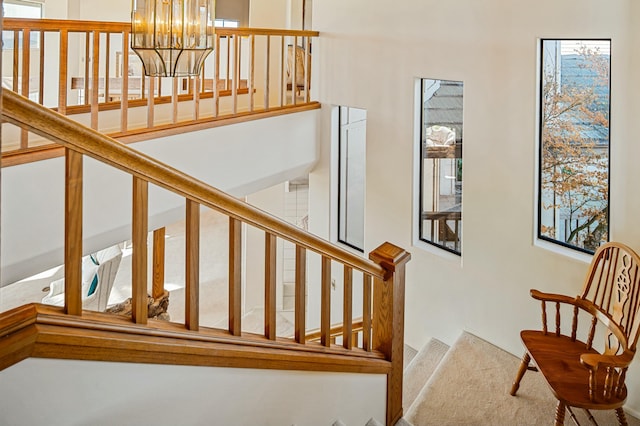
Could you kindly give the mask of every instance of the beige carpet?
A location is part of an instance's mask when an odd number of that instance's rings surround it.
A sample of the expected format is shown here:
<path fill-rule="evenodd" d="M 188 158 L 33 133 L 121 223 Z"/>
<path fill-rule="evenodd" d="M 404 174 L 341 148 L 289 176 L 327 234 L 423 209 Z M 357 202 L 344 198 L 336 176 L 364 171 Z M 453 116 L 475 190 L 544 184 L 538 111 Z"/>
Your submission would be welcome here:
<path fill-rule="evenodd" d="M 417 397 L 416 401 L 405 413 L 404 418 L 415 426 L 442 425 L 462 426 L 471 425 L 490 425 L 494 426 L 509 425 L 553 425 L 556 402 L 541 375 L 535 372 L 527 372 L 523 379 L 517 397 L 509 396 L 510 388 L 520 362 L 518 358 L 468 333 L 463 333 L 445 356 L 442 362 Z M 592 412 L 601 426 L 618 425 L 614 412 Z M 588 425 L 588 421 L 580 409 L 575 412 L 581 424 Z M 627 415 L 630 426 L 640 426 L 640 421 Z M 568 412 L 564 424 L 573 425 Z"/>
<path fill-rule="evenodd" d="M 431 339 L 415 356 L 409 364 L 405 364 L 405 368 L 403 376 L 403 407 L 407 408 L 411 406 L 418 396 L 421 390 L 428 381 L 448 351 L 450 347 L 436 339 Z"/>

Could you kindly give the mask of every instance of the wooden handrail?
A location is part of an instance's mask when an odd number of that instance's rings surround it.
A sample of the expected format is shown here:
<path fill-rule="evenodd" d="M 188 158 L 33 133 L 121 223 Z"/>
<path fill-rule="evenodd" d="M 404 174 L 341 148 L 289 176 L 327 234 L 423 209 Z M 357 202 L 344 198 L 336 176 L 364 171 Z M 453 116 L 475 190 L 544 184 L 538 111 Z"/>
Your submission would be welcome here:
<path fill-rule="evenodd" d="M 27 29 L 34 31 L 44 30 L 49 31 L 56 31 L 63 29 L 74 32 L 85 32 L 89 25 L 94 30 L 116 33 L 131 30 L 131 23 L 127 22 L 94 21 L 78 20 L 42 19 L 17 18 L 3 18 L 3 30 L 8 31 Z M 215 33 L 225 36 L 234 35 L 276 35 L 314 37 L 319 35 L 319 31 L 301 30 L 275 29 L 261 28 L 249 28 L 243 27 L 239 28 L 219 27 L 215 27 Z"/>
<path fill-rule="evenodd" d="M 2 114 L 5 120 L 47 138 L 61 145 L 119 169 L 200 204 L 221 212 L 307 249 L 336 260 L 377 278 L 384 279 L 386 271 L 379 265 L 341 248 L 325 240 L 302 230 L 213 187 L 129 147 L 97 131 L 88 128 L 66 117 L 27 99 L 11 91 L 4 90 L 2 94 L 3 107 Z"/>

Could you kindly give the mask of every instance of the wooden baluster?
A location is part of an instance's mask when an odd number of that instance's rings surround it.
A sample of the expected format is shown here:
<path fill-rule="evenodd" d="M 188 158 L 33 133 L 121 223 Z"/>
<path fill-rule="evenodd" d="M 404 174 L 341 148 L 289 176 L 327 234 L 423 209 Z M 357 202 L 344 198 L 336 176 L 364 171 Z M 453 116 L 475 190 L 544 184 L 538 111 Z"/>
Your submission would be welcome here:
<path fill-rule="evenodd" d="M 155 85 L 156 77 L 149 77 L 148 80 L 149 82 L 147 102 L 148 108 L 147 127 L 150 129 L 154 127 L 154 113 L 155 91 Z M 145 78 L 143 75 L 142 79 L 144 80 Z"/>
<path fill-rule="evenodd" d="M 100 43 L 100 33 L 97 31 L 93 31 L 93 45 L 92 68 L 92 74 L 91 83 L 92 87 L 91 96 L 91 128 L 97 130 L 98 128 L 99 104 L 99 81 Z"/>
<path fill-rule="evenodd" d="M 85 55 L 84 60 L 85 64 L 84 71 L 84 90 L 83 105 L 89 105 L 90 81 L 90 65 L 89 67 L 90 59 L 90 32 L 85 32 Z"/>
<path fill-rule="evenodd" d="M 45 56 L 45 31 L 41 29 L 40 34 L 40 51 L 39 74 L 39 93 L 38 102 L 42 105 L 44 105 L 44 76 L 45 70 L 44 72 Z"/>
<path fill-rule="evenodd" d="M 70 315 L 82 315 L 82 299 L 81 295 L 82 279 L 82 253 L 83 231 L 82 227 L 83 219 L 83 155 L 65 147 L 65 312 Z"/>
<path fill-rule="evenodd" d="M 304 82 L 306 94 L 305 92 L 305 102 L 308 103 L 310 102 L 310 92 L 311 70 L 311 38 L 307 36 L 306 40 L 305 57 L 305 77 Z"/>
<path fill-rule="evenodd" d="M 187 329 L 194 331 L 199 330 L 199 254 L 200 220 L 200 205 L 194 201 L 190 200 L 186 200 L 186 232 L 185 241 L 186 249 L 185 282 L 186 286 L 185 309 L 185 325 Z"/>
<path fill-rule="evenodd" d="M 235 115 L 238 111 L 238 87 L 240 83 L 240 38 L 238 35 L 234 35 L 234 68 L 233 70 L 234 74 L 232 84 L 232 113 Z"/>
<path fill-rule="evenodd" d="M 241 288 L 242 284 L 241 280 L 242 246 L 242 224 L 239 220 L 230 217 L 229 220 L 229 331 L 233 336 L 241 336 L 241 317 L 242 313 L 241 296 Z"/>
<path fill-rule="evenodd" d="M 172 94 L 171 98 L 172 106 L 172 123 L 175 123 L 174 124 L 178 122 L 178 99 L 179 95 L 178 90 L 179 89 L 178 82 L 179 78 L 173 78 L 172 81 L 173 85 L 172 86 Z"/>
<path fill-rule="evenodd" d="M 110 60 L 110 33 L 106 31 L 105 36 L 105 73 L 104 96 L 104 102 L 110 102 L 110 98 L 109 94 L 110 90 L 110 76 L 109 72 Z"/>
<path fill-rule="evenodd" d="M 232 36 L 231 35 L 227 35 L 226 37 L 227 41 L 227 48 L 226 69 L 226 73 L 225 90 L 229 90 L 230 88 L 231 70 L 231 40 Z"/>
<path fill-rule="evenodd" d="M 287 52 L 285 49 L 285 38 L 284 34 L 281 38 L 281 43 L 280 78 L 280 107 L 284 106 L 284 104 L 286 97 L 287 84 L 286 81 L 287 80 L 286 73 L 286 58 Z"/>
<path fill-rule="evenodd" d="M 19 56 L 21 52 L 19 42 L 20 38 L 20 34 L 19 30 L 14 30 L 14 39 L 12 69 L 12 75 L 13 79 L 12 86 L 12 90 L 17 93 L 20 93 L 19 86 L 19 76 L 20 60 Z"/>
<path fill-rule="evenodd" d="M 265 79 L 264 84 L 265 87 L 264 92 L 264 109 L 269 109 L 270 84 L 270 63 L 271 47 L 270 49 L 271 43 L 271 36 L 267 34 L 266 47 Z"/>
<path fill-rule="evenodd" d="M 67 72 L 68 66 L 68 34 L 67 30 L 63 29 L 60 32 L 60 49 L 59 72 L 59 82 L 58 105 L 58 112 L 64 115 L 66 114 L 67 102 L 67 82 L 68 76 Z"/>
<path fill-rule="evenodd" d="M 352 297 L 353 293 L 352 286 L 353 273 L 352 268 L 345 265 L 344 268 L 344 285 L 343 308 L 343 347 L 346 349 L 352 349 L 353 342 L 352 341 L 353 335 L 352 326 L 353 322 L 352 305 Z"/>
<path fill-rule="evenodd" d="M 20 93 L 27 98 L 29 95 L 29 88 L 30 66 L 30 37 L 31 37 L 29 28 L 25 28 L 23 31 L 22 42 L 22 49 L 21 54 L 22 60 L 20 80 L 21 80 L 21 89 Z"/>
<path fill-rule="evenodd" d="M 200 77 L 196 76 L 193 80 L 193 88 L 194 86 L 193 93 L 194 110 L 193 119 L 198 120 L 200 116 L 200 96 L 201 92 L 200 81 Z"/>
<path fill-rule="evenodd" d="M 362 345 L 363 350 L 371 352 L 372 348 L 372 343 L 371 339 L 372 333 L 372 276 L 367 274 L 363 273 L 363 347 Z"/>
<path fill-rule="evenodd" d="M 295 325 L 295 341 L 302 344 L 306 343 L 306 249 L 300 246 L 296 246 L 295 294 Z"/>
<path fill-rule="evenodd" d="M 321 345 L 328 347 L 331 345 L 330 337 L 331 321 L 331 259 L 324 256 L 322 257 L 321 272 L 322 270 L 321 280 Z"/>
<path fill-rule="evenodd" d="M 120 101 L 121 105 L 121 132 L 126 132 L 128 129 L 128 102 L 129 92 L 128 94 L 129 84 L 128 72 L 129 64 L 129 57 L 128 53 L 129 47 L 129 32 L 127 31 L 122 33 L 123 40 L 122 57 L 122 66 L 123 68 L 121 86 L 121 97 Z M 141 76 L 142 83 L 145 77 Z"/>
<path fill-rule="evenodd" d="M 387 272 L 386 280 L 375 279 L 374 287 L 373 332 L 373 347 L 384 354 L 387 360 L 391 362 L 392 366 L 387 378 L 387 425 L 395 424 L 402 415 L 402 392 L 403 370 L 405 279 L 405 267 L 411 256 L 408 252 L 389 243 L 385 243 L 369 254 L 371 260 L 381 265 Z"/>
<path fill-rule="evenodd" d="M 219 113 L 219 97 L 218 82 L 220 79 L 220 36 L 215 35 L 215 44 L 216 42 L 214 53 L 214 68 L 213 91 L 213 97 L 214 101 L 213 110 L 213 116 L 217 117 Z"/>
<path fill-rule="evenodd" d="M 133 248 L 132 257 L 132 321 L 137 324 L 147 324 L 148 314 L 147 281 L 147 257 L 148 249 L 147 245 L 148 223 L 148 182 L 134 176 L 133 179 L 133 203 L 132 226 L 132 244 Z"/>
<path fill-rule="evenodd" d="M 22 47 L 21 94 L 26 97 L 29 98 L 30 64 L 30 32 L 29 28 L 25 28 L 23 31 Z M 20 149 L 26 149 L 28 146 L 29 132 L 25 129 L 21 129 Z"/>
<path fill-rule="evenodd" d="M 265 235 L 265 320 L 265 336 L 267 339 L 276 340 L 276 260 L 277 240 L 276 236 L 267 232 Z"/>
<path fill-rule="evenodd" d="M 254 82 L 255 74 L 255 39 L 255 35 L 251 34 L 249 38 L 250 45 L 249 62 L 248 91 L 249 89 L 249 111 L 252 112 L 254 111 L 254 94 L 255 80 Z"/>
<path fill-rule="evenodd" d="M 297 105 L 297 98 L 296 94 L 297 86 L 297 51 L 298 47 L 297 45 L 298 41 L 298 37 L 294 35 L 294 40 L 292 50 L 291 67 L 290 71 L 291 75 L 291 89 L 292 105 Z"/>
<path fill-rule="evenodd" d="M 147 78 L 145 75 L 141 75 L 141 91 L 142 99 L 144 99 L 148 98 L 148 92 L 147 85 L 148 85 L 147 81 L 155 77 L 151 77 Z M 159 91 L 157 92 L 162 93 L 160 89 Z"/>
<path fill-rule="evenodd" d="M 163 227 L 158 229 L 154 230 L 153 237 L 153 279 L 152 288 L 153 286 L 152 297 L 156 299 L 163 297 L 164 293 L 165 269 L 165 242 L 166 228 Z"/>

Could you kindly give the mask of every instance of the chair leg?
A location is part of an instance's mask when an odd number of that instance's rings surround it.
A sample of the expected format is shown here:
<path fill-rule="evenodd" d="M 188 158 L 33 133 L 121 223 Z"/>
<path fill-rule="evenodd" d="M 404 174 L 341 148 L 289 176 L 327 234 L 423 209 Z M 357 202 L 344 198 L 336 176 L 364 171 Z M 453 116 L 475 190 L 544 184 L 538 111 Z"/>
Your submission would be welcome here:
<path fill-rule="evenodd" d="M 521 380 L 528 368 L 531 359 L 529 353 L 526 351 L 523 357 L 515 380 L 512 386 L 510 394 L 513 396 L 515 396 L 519 388 Z"/>
<path fill-rule="evenodd" d="M 566 407 L 564 403 L 560 401 L 558 401 L 558 402 L 555 415 L 555 421 L 554 426 L 563 426 L 564 424 L 565 417 Z"/>
<path fill-rule="evenodd" d="M 622 407 L 616 409 L 616 415 L 620 425 L 623 426 L 628 426 L 626 416 Z"/>

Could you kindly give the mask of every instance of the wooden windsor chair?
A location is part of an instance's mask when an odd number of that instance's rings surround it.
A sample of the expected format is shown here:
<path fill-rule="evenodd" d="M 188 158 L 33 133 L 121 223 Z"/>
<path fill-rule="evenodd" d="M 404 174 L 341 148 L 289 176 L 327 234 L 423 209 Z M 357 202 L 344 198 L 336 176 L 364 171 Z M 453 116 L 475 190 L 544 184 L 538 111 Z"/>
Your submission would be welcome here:
<path fill-rule="evenodd" d="M 640 259 L 634 251 L 623 244 L 613 242 L 602 245 L 595 253 L 587 275 L 582 293 L 574 298 L 531 290 L 531 296 L 542 302 L 542 330 L 522 330 L 521 338 L 526 350 L 511 390 L 511 395 L 516 395 L 522 378 L 528 369 L 540 371 L 546 380 L 558 402 L 555 414 L 555 426 L 564 425 L 565 413 L 568 409 L 572 419 L 578 424 L 571 407 L 585 409 L 591 422 L 595 421 L 589 410 L 615 410 L 619 424 L 627 426 L 627 420 L 622 407 L 627 397 L 627 389 L 625 383 L 626 372 L 635 354 L 640 328 Z M 569 313 L 560 307 L 568 305 L 572 308 L 570 335 L 562 334 L 561 319 Z M 547 324 L 547 302 L 555 306 L 555 330 L 549 330 Z M 603 345 L 600 351 L 593 346 L 595 336 L 602 337 Z M 586 335 L 585 343 L 577 338 L 578 333 Z M 529 367 L 532 360 L 537 367 Z"/>

